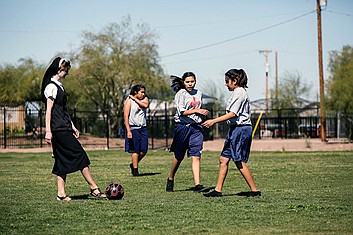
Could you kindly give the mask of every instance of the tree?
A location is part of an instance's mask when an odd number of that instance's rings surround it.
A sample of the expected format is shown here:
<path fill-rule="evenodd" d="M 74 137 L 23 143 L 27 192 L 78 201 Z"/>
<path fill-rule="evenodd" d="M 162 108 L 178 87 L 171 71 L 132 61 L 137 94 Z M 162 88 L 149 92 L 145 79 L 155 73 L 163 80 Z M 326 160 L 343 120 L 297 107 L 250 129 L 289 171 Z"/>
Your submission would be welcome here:
<path fill-rule="evenodd" d="M 353 88 L 352 84 L 353 72 L 353 47 L 348 45 L 347 45 L 342 48 L 342 51 L 334 51 L 330 52 L 329 67 L 330 72 L 330 76 L 326 86 L 327 100 L 326 104 L 330 109 L 343 114 L 343 118 L 346 120 L 347 126 L 347 135 L 352 141 L 353 137 L 353 115 L 352 117 L 353 109 Z"/>
<path fill-rule="evenodd" d="M 13 65 L 6 64 L 8 65 L 2 66 L 0 68 L 0 103 L 2 105 L 10 105 L 17 104 L 17 105 L 22 102 L 22 98 L 21 97 L 20 92 L 18 92 L 17 85 L 19 78 L 16 67 Z"/>
<path fill-rule="evenodd" d="M 203 94 L 207 94 L 209 96 L 215 98 L 212 100 L 214 101 L 209 104 L 208 103 L 206 108 L 207 108 L 211 110 L 218 111 L 224 111 L 226 101 L 225 101 L 227 93 L 223 92 L 228 89 L 224 86 L 225 87 L 219 87 L 215 82 L 211 80 L 212 81 L 207 81 L 207 85 L 201 86 L 201 90 Z"/>
<path fill-rule="evenodd" d="M 344 46 L 341 52 L 335 51 L 330 52 L 329 66 L 330 74 L 331 74 L 327 83 L 327 104 L 330 109 L 337 111 L 342 111 L 346 113 L 353 111 L 353 88 L 352 84 L 353 72 L 353 48 L 350 46 Z"/>
<path fill-rule="evenodd" d="M 45 68 L 34 61 L 30 58 L 25 59 L 19 59 L 19 65 L 12 65 L 8 64 L 0 67 L 0 103 L 3 105 L 7 105 L 11 106 L 16 105 L 23 104 L 28 101 L 40 101 L 40 87 L 41 77 Z"/>
<path fill-rule="evenodd" d="M 293 109 L 294 114 L 298 114 L 294 109 L 302 106 L 303 102 L 303 98 L 309 97 L 310 92 L 310 88 L 306 82 L 302 80 L 302 76 L 299 72 L 293 73 L 286 71 L 284 75 L 280 81 L 278 87 L 278 101 L 274 100 L 275 104 L 271 107 L 283 110 L 286 109 Z M 271 88 L 271 94 L 274 94 L 276 92 Z"/>
<path fill-rule="evenodd" d="M 87 105 L 95 107 L 104 117 L 107 111 L 113 118 L 112 128 L 118 128 L 122 123 L 123 103 L 128 94 L 130 87 L 134 84 L 142 84 L 146 86 L 147 93 L 153 98 L 161 98 L 165 97 L 170 89 L 162 69 L 158 62 L 158 57 L 157 46 L 154 41 L 155 36 L 146 25 L 137 25 L 137 32 L 134 33 L 130 18 L 126 18 L 120 24 L 114 23 L 110 24 L 98 33 L 89 32 L 87 31 L 83 32 L 83 38 L 81 47 L 73 56 L 73 62 L 77 64 L 73 79 L 76 79 L 80 85 L 80 91 L 83 95 L 75 105 Z"/>

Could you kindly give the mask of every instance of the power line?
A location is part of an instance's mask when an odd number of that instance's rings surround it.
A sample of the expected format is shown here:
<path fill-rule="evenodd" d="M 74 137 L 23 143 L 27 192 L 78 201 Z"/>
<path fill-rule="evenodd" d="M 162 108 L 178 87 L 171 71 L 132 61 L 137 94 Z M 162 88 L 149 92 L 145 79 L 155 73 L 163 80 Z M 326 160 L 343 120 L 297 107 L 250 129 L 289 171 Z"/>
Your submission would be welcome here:
<path fill-rule="evenodd" d="M 187 53 L 211 47 L 222 44 L 238 39 L 246 37 L 257 33 L 262 32 L 275 27 L 285 24 L 303 17 L 307 15 L 311 14 L 315 12 L 315 10 L 313 10 L 309 12 L 290 19 L 284 21 L 267 27 L 251 32 L 238 36 L 225 40 L 218 42 L 195 48 L 190 49 L 183 51 L 165 55 L 163 56 L 160 57 L 163 58 L 164 58 Z"/>
<path fill-rule="evenodd" d="M 352 14 L 346 13 L 336 12 L 328 10 L 324 10 L 327 12 L 335 14 L 349 16 L 353 16 Z"/>
<path fill-rule="evenodd" d="M 247 50 L 245 51 L 240 51 L 235 53 L 231 53 L 219 55 L 207 57 L 191 59 L 187 60 L 177 61 L 164 63 L 165 65 L 170 64 L 174 64 L 187 63 L 195 61 L 201 62 L 199 61 L 211 60 L 219 58 L 222 58 L 230 56 L 245 54 L 256 51 L 254 50 Z"/>
<path fill-rule="evenodd" d="M 40 33 L 76 33 L 81 31 L 69 30 L 0 30 L 0 33 L 31 33 L 35 34 Z"/>
<path fill-rule="evenodd" d="M 293 15 L 293 13 L 283 13 L 285 14 L 270 15 L 266 16 L 262 16 L 247 18 L 246 19 L 242 18 L 233 19 L 216 21 L 202 22 L 197 22 L 185 24 L 166 25 L 155 26 L 157 27 L 155 28 L 173 28 L 182 27 L 199 26 L 203 25 L 220 24 L 233 22 L 237 22 L 247 20 L 245 21 L 260 19 L 275 17 L 280 16 Z M 296 15 L 298 13 L 297 11 Z"/>

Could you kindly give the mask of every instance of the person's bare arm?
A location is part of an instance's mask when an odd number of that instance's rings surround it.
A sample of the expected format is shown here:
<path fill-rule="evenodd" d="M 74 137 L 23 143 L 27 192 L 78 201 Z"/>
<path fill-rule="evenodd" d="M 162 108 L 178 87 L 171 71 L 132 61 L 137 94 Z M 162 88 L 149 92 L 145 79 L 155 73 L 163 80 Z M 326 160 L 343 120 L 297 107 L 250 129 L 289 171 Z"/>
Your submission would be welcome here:
<path fill-rule="evenodd" d="M 145 97 L 141 100 L 138 99 L 131 95 L 128 96 L 135 101 L 140 107 L 144 108 L 148 108 L 149 106 L 149 100 L 147 96 Z"/>
<path fill-rule="evenodd" d="M 236 116 L 235 113 L 231 112 L 228 113 L 214 119 L 210 119 L 205 121 L 205 122 L 202 123 L 202 125 L 208 128 L 212 126 L 216 123 L 222 122 L 230 119 Z"/>
<path fill-rule="evenodd" d="M 51 145 L 52 136 L 51 129 L 51 114 L 54 102 L 55 101 L 50 98 L 47 98 L 47 102 L 46 117 L 46 130 L 45 139 L 48 144 Z"/>
<path fill-rule="evenodd" d="M 127 99 L 124 106 L 124 122 L 126 129 L 127 133 L 127 137 L 131 139 L 132 137 L 132 135 L 129 123 L 129 117 L 131 104 L 131 100 L 129 99 Z"/>

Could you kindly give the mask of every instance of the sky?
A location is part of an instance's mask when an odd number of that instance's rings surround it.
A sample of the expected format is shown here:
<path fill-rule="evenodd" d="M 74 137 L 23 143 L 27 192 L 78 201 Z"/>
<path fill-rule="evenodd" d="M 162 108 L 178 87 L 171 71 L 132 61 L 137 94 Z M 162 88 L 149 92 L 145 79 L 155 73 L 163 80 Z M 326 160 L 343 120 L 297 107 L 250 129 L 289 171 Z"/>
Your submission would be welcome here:
<path fill-rule="evenodd" d="M 252 101 L 265 98 L 266 90 L 266 59 L 264 51 L 268 49 L 269 80 L 268 85 L 270 89 L 275 87 L 276 67 L 275 56 L 277 52 L 278 76 L 280 83 L 287 73 L 300 75 L 304 83 L 311 87 L 310 97 L 301 97 L 314 101 L 318 100 L 319 90 L 318 46 L 316 0 L 199 0 L 127 0 L 77 0 L 73 1 L 65 0 L 56 1 L 40 0 L 0 0 L 0 65 L 17 64 L 21 58 L 31 58 L 41 64 L 48 65 L 51 59 L 59 52 L 67 52 L 78 49 L 81 43 L 83 31 L 98 32 L 111 23 L 118 23 L 129 16 L 134 24 L 147 24 L 156 35 L 160 63 L 167 75 L 181 75 L 188 70 L 194 72 L 197 77 L 197 88 L 207 94 L 211 86 L 216 86 L 220 95 L 229 92 L 224 85 L 224 73 L 231 68 L 243 68 L 248 76 L 248 92 Z M 330 76 L 328 68 L 330 51 L 341 51 L 344 45 L 353 46 L 353 0 L 327 0 L 327 5 L 322 8 L 322 33 L 324 78 L 326 82 Z"/>

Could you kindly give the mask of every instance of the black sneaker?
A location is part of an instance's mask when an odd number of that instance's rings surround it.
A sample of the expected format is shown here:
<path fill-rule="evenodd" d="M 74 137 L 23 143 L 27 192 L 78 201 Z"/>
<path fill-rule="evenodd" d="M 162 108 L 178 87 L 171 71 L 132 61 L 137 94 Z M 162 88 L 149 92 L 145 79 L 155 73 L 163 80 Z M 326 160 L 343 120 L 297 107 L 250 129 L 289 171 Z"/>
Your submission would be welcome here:
<path fill-rule="evenodd" d="M 139 171 L 138 173 L 138 168 L 134 168 L 133 171 L 132 175 L 135 176 L 140 176 Z"/>
<path fill-rule="evenodd" d="M 168 177 L 167 181 L 166 190 L 168 192 L 173 192 L 174 190 L 173 189 L 174 185 L 174 181 L 169 179 Z"/>
<path fill-rule="evenodd" d="M 208 197 L 222 197 L 222 193 L 215 190 L 213 191 L 212 191 L 208 193 L 203 194 L 203 196 Z"/>
<path fill-rule="evenodd" d="M 133 164 L 131 162 L 130 166 L 131 170 L 131 174 L 134 176 L 140 176 L 139 171 L 138 173 L 138 168 L 133 168 Z"/>
<path fill-rule="evenodd" d="M 193 190 L 194 193 L 207 192 L 211 191 L 210 190 L 210 188 L 206 187 L 202 186 L 204 185 L 199 184 L 195 186 Z"/>

